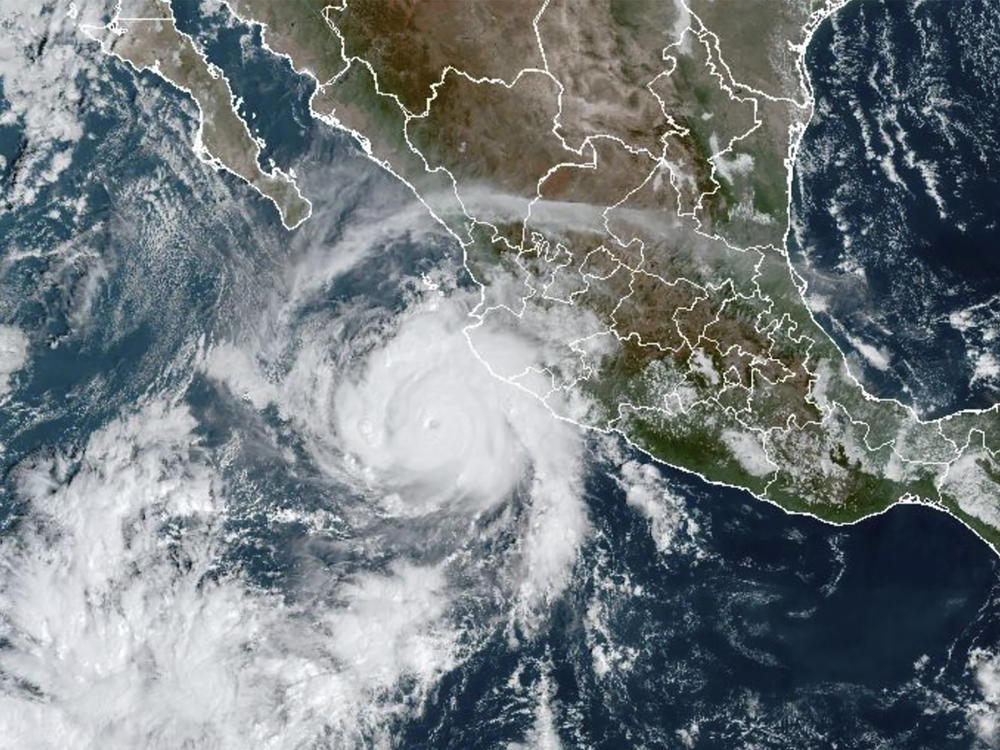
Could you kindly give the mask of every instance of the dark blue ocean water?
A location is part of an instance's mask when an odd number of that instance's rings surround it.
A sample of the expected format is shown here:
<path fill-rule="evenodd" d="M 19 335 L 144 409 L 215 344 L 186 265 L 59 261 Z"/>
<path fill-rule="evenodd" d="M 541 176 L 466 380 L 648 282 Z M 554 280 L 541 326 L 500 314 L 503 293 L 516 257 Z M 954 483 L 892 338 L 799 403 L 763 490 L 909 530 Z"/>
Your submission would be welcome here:
<path fill-rule="evenodd" d="M 790 249 L 797 269 L 809 283 L 814 305 L 825 311 L 819 318 L 846 351 L 858 352 L 857 341 L 881 349 L 886 361 L 874 364 L 857 355 L 855 364 L 875 392 L 907 401 L 928 414 L 942 414 L 961 407 L 986 407 L 998 399 L 1000 306 L 1000 143 L 996 126 L 1000 118 L 1000 7 L 989 0 L 855 0 L 820 26 L 808 49 L 807 60 L 817 108 L 803 139 L 796 164 Z"/>
<path fill-rule="evenodd" d="M 697 747 L 720 749 L 747 746 L 767 748 L 968 747 L 974 743 L 962 712 L 940 700 L 971 701 L 966 664 L 968 649 L 1000 640 L 998 565 L 992 553 L 958 524 L 933 510 L 904 506 L 857 526 L 837 529 L 749 499 L 745 494 L 713 487 L 667 471 L 671 488 L 681 495 L 701 528 L 700 552 L 662 555 L 652 543 L 645 519 L 623 503 L 622 493 L 598 475 L 590 486 L 591 511 L 600 529 L 581 560 L 573 589 L 558 603 L 542 637 L 514 649 L 499 635 L 483 654 L 447 678 L 423 718 L 405 729 L 406 746 L 426 748 L 488 748 L 519 739 L 532 717 L 518 710 L 517 683 L 530 684 L 543 668 L 552 668 L 553 699 L 566 747 L 682 747 L 677 732 L 697 725 Z M 630 668 L 595 676 L 586 618 L 596 604 L 607 617 L 609 639 L 635 656 Z"/>

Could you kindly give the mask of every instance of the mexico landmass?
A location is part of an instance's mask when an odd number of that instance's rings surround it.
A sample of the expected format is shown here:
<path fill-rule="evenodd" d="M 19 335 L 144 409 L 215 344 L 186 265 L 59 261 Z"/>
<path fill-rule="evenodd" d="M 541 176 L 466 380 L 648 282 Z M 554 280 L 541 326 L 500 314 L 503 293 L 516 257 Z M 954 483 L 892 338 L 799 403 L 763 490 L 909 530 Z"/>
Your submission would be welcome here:
<path fill-rule="evenodd" d="M 663 462 L 830 522 L 853 522 L 902 502 L 922 502 L 956 516 L 1000 553 L 1000 405 L 924 421 L 910 406 L 868 394 L 804 302 L 805 287 L 785 253 L 794 156 L 815 104 L 803 61 L 812 33 L 847 0 L 380 0 L 318 1 L 228 0 L 229 11 L 242 23 L 261 26 L 266 47 L 317 84 L 309 105 L 314 117 L 351 135 L 367 155 L 406 183 L 462 248 L 466 267 L 483 292 L 466 334 L 493 374 L 530 391 L 556 414 L 588 428 L 614 432 Z M 223 73 L 210 65 L 194 39 L 178 31 L 167 0 L 132 1 L 103 29 L 89 30 L 107 51 L 139 70 L 151 70 L 195 98 L 201 117 L 196 145 L 212 163 L 237 175 L 275 203 L 286 226 L 297 226 L 311 210 L 290 176 L 259 164 L 260 147 L 240 118 Z M 545 360 L 510 364 L 477 347 L 477 331 L 508 328 L 542 342 Z"/>

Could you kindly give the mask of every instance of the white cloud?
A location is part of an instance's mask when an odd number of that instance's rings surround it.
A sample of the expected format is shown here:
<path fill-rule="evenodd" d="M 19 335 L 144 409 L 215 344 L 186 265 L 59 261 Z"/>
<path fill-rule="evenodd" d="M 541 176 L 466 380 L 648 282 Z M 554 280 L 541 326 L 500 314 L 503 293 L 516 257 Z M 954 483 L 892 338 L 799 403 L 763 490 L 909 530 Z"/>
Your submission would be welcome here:
<path fill-rule="evenodd" d="M 26 145 L 18 163 L 19 177 L 8 199 L 16 204 L 33 202 L 41 185 L 56 181 L 71 162 L 71 151 L 84 134 L 78 110 L 83 98 L 87 78 L 96 75 L 86 52 L 91 45 L 77 33 L 77 22 L 86 18 L 98 17 L 107 3 L 78 1 L 76 18 L 69 15 L 70 3 L 15 0 L 3 4 L 0 17 L 0 85 L 10 109 L 0 115 L 0 123 L 22 126 Z"/>
<path fill-rule="evenodd" d="M 308 452 L 323 471 L 370 500 L 369 506 L 384 515 L 407 518 L 439 513 L 471 518 L 508 501 L 521 510 L 504 515 L 506 528 L 518 531 L 512 551 L 495 565 L 516 601 L 514 616 L 526 627 L 540 614 L 539 605 L 558 595 L 568 581 L 589 522 L 583 496 L 583 440 L 579 428 L 555 418 L 541 401 L 493 375 L 469 346 L 463 328 L 470 323 L 471 294 L 455 293 L 445 298 L 432 289 L 389 324 L 374 321 L 352 340 L 340 324 L 305 326 L 278 335 L 297 338 L 293 364 L 278 379 L 266 376 L 267 367 L 249 352 L 271 350 L 271 341 L 221 345 L 208 356 L 205 369 L 259 409 L 272 402 L 304 438 Z M 476 342 L 526 362 L 538 358 L 534 341 L 509 330 L 491 326 Z M 457 549 L 474 542 L 462 535 L 450 543 Z M 364 310 L 348 313 L 362 319 Z"/>
<path fill-rule="evenodd" d="M 556 728 L 556 717 L 553 708 L 553 687 L 548 673 L 543 673 L 535 687 L 536 701 L 535 714 L 532 727 L 525 738 L 523 743 L 512 743 L 508 745 L 508 750 L 562 750 L 563 746 Z"/>
<path fill-rule="evenodd" d="M 11 644 L 0 652 L 0 738 L 17 748 L 282 748 L 310 746 L 321 737 L 346 746 L 385 735 L 386 716 L 406 708 L 405 696 L 416 700 L 454 660 L 456 636 L 447 619 L 442 570 L 400 562 L 385 574 L 361 573 L 336 589 L 335 598 L 290 605 L 277 595 L 252 589 L 235 572 L 216 575 L 225 502 L 218 477 L 205 459 L 192 432 L 195 422 L 185 409 L 153 403 L 93 434 L 77 467 L 65 458 L 41 461 L 19 472 L 19 492 L 32 509 L 22 531 L 2 548 L 1 631 Z M 404 676 L 409 686 L 405 695 L 393 693 Z"/>
<path fill-rule="evenodd" d="M 670 488 L 667 482 L 655 465 L 643 463 L 630 459 L 621 463 L 618 474 L 613 477 L 625 494 L 626 502 L 649 520 L 651 536 L 659 552 L 663 554 L 680 553 L 700 557 L 704 555 L 700 542 L 700 527 L 682 498 Z"/>
<path fill-rule="evenodd" d="M 891 357 L 884 347 L 881 348 L 865 342 L 856 336 L 846 335 L 851 344 L 860 355 L 873 367 L 881 371 L 886 371 L 889 367 L 891 363 Z"/>
<path fill-rule="evenodd" d="M 537 429 L 545 429 L 522 393 L 492 377 L 472 355 L 461 331 L 462 318 L 446 310 L 421 312 L 405 321 L 396 335 L 370 357 L 358 379 L 344 379 L 334 393 L 332 408 L 336 429 L 346 451 L 356 458 L 363 473 L 390 493 L 397 493 L 421 511 L 457 500 L 469 499 L 487 506 L 505 498 L 525 473 L 528 459 L 524 443 Z M 524 348 L 518 340 L 508 335 L 496 345 L 509 349 Z M 531 420 L 531 425 L 524 430 L 524 420 Z"/>
<path fill-rule="evenodd" d="M 1000 654 L 977 648 L 970 652 L 968 667 L 972 672 L 982 699 L 966 707 L 966 714 L 970 725 L 978 738 L 990 747 L 1000 747 Z"/>
<path fill-rule="evenodd" d="M 766 476 L 778 470 L 778 465 L 769 459 L 759 434 L 749 430 L 741 431 L 728 429 L 723 431 L 722 436 L 724 442 L 743 469 L 754 476 Z"/>
<path fill-rule="evenodd" d="M 10 387 L 9 376 L 23 367 L 27 360 L 28 340 L 24 333 L 16 326 L 0 325 L 0 397 L 7 393 Z"/>

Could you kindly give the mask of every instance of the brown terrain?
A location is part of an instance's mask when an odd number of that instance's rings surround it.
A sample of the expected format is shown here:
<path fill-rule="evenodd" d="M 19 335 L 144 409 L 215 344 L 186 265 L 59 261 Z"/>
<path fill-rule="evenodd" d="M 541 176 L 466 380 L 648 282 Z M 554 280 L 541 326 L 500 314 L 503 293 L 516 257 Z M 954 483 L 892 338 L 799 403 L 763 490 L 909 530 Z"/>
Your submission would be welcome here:
<path fill-rule="evenodd" d="M 257 160 L 261 150 L 244 122 L 234 110 L 232 93 L 224 76 L 212 67 L 187 36 L 177 31 L 169 4 L 155 0 L 131 0 L 123 3 L 115 25 L 99 31 L 95 36 L 107 52 L 117 56 L 139 70 L 149 70 L 186 89 L 198 104 L 201 117 L 199 137 L 209 158 L 244 180 L 276 205 L 286 226 L 294 227 L 309 217 L 311 206 L 299 193 L 293 181 L 281 173 L 264 171 Z"/>
<path fill-rule="evenodd" d="M 691 14 L 682 3 L 657 0 L 552 0 L 548 5 L 518 0 L 345 0 L 340 4 L 230 0 L 236 14 L 265 24 L 265 42 L 319 82 L 311 106 L 318 117 L 353 132 L 368 154 L 407 181 L 464 247 L 468 268 L 484 286 L 484 308 L 516 326 L 572 301 L 585 320 L 598 320 L 617 336 L 617 347 L 591 363 L 578 351 L 579 385 L 595 398 L 588 424 L 613 427 L 664 460 L 835 520 L 851 520 L 887 506 L 904 494 L 930 498 L 989 535 L 994 530 L 958 507 L 936 457 L 958 458 L 964 445 L 985 477 L 993 454 L 970 438 L 994 447 L 1000 440 L 1000 421 L 992 414 L 921 424 L 898 405 L 869 398 L 849 375 L 842 356 L 805 308 L 784 256 L 790 145 L 807 120 L 810 108 L 797 65 L 802 42 L 830 0 L 690 0 Z M 146 66 L 151 54 L 134 48 L 128 52 Z M 150 35 L 154 49 L 171 41 Z"/>

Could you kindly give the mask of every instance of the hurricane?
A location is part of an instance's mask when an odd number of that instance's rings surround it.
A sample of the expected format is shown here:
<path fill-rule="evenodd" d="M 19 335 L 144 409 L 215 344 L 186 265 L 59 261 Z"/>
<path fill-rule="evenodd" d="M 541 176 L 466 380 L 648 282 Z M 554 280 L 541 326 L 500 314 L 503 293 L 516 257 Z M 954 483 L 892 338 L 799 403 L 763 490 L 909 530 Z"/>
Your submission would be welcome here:
<path fill-rule="evenodd" d="M 364 475 L 421 509 L 421 505 L 441 505 L 464 500 L 489 506 L 508 495 L 525 474 L 530 449 L 524 442 L 532 442 L 538 433 L 519 425 L 518 406 L 534 427 L 541 421 L 535 406 L 509 386 L 490 376 L 473 356 L 461 330 L 462 318 L 440 310 L 423 312 L 407 320 L 397 335 L 368 361 L 358 380 L 344 382 L 334 393 L 332 408 L 336 432 Z M 516 338 L 501 345 L 518 346 Z"/>
<path fill-rule="evenodd" d="M 54 455 L 19 469 L 16 493 L 32 510 L 17 543 L 4 549 L 3 604 L 11 637 L 0 661 L 11 691 L 4 695 L 3 728 L 29 748 L 40 733 L 50 738 L 40 746 L 174 747 L 178 741 L 222 747 L 290 747 L 333 731 L 338 743 L 385 738 L 390 716 L 419 701 L 447 669 L 454 668 L 490 627 L 523 634 L 537 626 L 543 602 L 555 598 L 566 584 L 588 524 L 582 493 L 583 439 L 577 427 L 555 419 L 539 400 L 489 373 L 465 337 L 473 293 L 457 291 L 446 297 L 418 276 L 402 308 L 389 317 L 354 307 L 354 328 L 328 316 L 288 315 L 338 281 L 332 270 L 325 285 L 292 292 L 298 299 L 276 299 L 240 337 L 203 346 L 193 355 L 207 383 L 216 383 L 244 410 L 245 427 L 263 426 L 276 409 L 285 437 L 295 439 L 301 454 L 285 453 L 281 470 L 304 473 L 326 492 L 347 492 L 340 520 L 315 509 L 266 507 L 266 522 L 310 524 L 290 545 L 300 550 L 295 578 L 270 591 L 225 561 L 225 550 L 251 529 L 237 530 L 238 506 L 266 500 L 229 474 L 236 444 L 209 446 L 190 407 L 173 397 L 148 400 L 91 437 L 79 456 Z M 471 631 L 460 626 L 460 612 L 498 598 L 507 603 Z M 281 374 L 259 356 L 294 341 Z M 531 348 L 514 334 L 495 333 L 494 346 L 514 350 Z M 376 345 L 367 334 L 376 324 L 385 336 Z M 102 683 L 99 691 L 76 687 L 92 680 Z M 494 547 L 494 558 L 481 557 L 482 544 Z M 354 542 L 337 541 L 349 525 Z M 257 453 L 280 447 L 244 446 Z"/>

